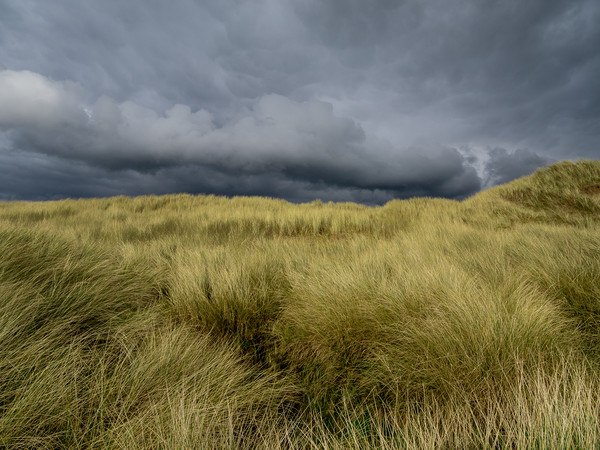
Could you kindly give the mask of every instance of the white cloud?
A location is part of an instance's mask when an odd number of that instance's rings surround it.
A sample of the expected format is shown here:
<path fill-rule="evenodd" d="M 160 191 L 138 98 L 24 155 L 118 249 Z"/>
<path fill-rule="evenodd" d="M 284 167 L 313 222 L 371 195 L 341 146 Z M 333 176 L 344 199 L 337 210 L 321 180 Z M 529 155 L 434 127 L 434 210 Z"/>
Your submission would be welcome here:
<path fill-rule="evenodd" d="M 56 82 L 34 72 L 24 71 L 2 70 L 0 74 L 0 127 L 4 128 L 15 127 L 57 127 L 65 123 L 77 122 L 83 118 L 83 112 L 81 104 L 83 91 L 79 85 L 70 81 L 64 82 Z"/>

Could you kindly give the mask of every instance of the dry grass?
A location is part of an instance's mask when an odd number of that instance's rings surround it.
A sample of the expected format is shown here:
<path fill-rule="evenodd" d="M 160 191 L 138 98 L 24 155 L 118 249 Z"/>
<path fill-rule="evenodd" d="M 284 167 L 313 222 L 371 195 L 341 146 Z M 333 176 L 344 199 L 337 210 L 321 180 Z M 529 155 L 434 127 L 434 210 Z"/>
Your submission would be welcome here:
<path fill-rule="evenodd" d="M 588 448 L 600 447 L 600 199 L 594 187 L 600 184 L 600 162 L 560 163 L 526 178 L 489 190 L 462 202 L 437 199 L 396 200 L 380 208 L 316 202 L 296 206 L 276 199 L 178 195 L 174 196 L 0 203 L 0 446 L 15 448 Z"/>

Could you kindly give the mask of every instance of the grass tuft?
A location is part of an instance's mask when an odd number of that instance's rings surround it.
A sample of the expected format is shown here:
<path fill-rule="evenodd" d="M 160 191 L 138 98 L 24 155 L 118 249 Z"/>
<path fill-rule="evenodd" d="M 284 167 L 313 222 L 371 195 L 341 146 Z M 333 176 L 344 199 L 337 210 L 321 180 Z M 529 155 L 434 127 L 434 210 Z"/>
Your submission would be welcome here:
<path fill-rule="evenodd" d="M 431 448 L 598 448 L 600 438 L 600 162 L 557 163 L 532 175 L 489 190 L 461 202 L 423 198 L 390 202 L 382 207 L 316 202 L 298 205 L 267 198 L 178 195 L 58 201 L 0 203 L 0 446 L 8 448 L 379 448 L 390 449 Z"/>

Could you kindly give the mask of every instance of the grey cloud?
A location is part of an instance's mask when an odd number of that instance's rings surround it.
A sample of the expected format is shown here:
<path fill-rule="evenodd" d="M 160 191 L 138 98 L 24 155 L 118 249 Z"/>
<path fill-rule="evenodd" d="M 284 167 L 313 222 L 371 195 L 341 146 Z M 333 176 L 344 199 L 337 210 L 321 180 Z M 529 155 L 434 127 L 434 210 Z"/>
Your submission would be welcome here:
<path fill-rule="evenodd" d="M 487 177 L 485 184 L 488 185 L 502 184 L 532 173 L 537 169 L 545 166 L 555 161 L 543 157 L 531 151 L 524 149 L 518 149 L 513 152 L 510 152 L 503 148 L 494 148 L 489 151 L 489 157 L 485 166 Z"/>
<path fill-rule="evenodd" d="M 369 204 L 382 204 L 393 199 L 427 194 L 423 186 L 413 186 L 411 191 L 394 192 L 388 190 L 339 187 L 319 181 L 307 181 L 292 179 L 281 174 L 240 174 L 224 173 L 202 166 L 185 166 L 167 167 L 151 172 L 140 172 L 132 170 L 111 170 L 51 156 L 21 152 L 15 154 L 0 150 L 0 162 L 6 175 L 0 178 L 0 200 L 51 200 L 67 198 L 98 197 L 120 195 L 134 195 L 161 194 L 185 192 L 195 194 L 240 195 L 258 195 L 283 198 L 293 202 L 306 202 L 319 198 L 326 201 L 351 201 Z"/>
<path fill-rule="evenodd" d="M 0 148 L 0 167 L 2 167 L 2 176 L 0 176 L 0 200 L 51 200 L 67 198 L 110 196 L 124 194 L 122 183 L 116 183 L 115 176 L 100 169 L 89 166 L 85 164 L 28 152 L 15 152 Z M 122 178 L 131 180 L 131 176 Z"/>
<path fill-rule="evenodd" d="M 518 152 L 487 156 L 486 148 L 524 149 L 542 160 L 585 157 L 597 159 L 600 154 L 600 53 L 600 3 L 594 0 L 520 1 L 324 0 L 218 0 L 163 3 L 154 1 L 6 0 L 0 4 L 0 62 L 13 72 L 30 71 L 28 83 L 56 96 L 33 106 L 31 98 L 14 101 L 20 90 L 0 91 L 0 118 L 11 154 L 44 154 L 56 160 L 94 168 L 115 180 L 130 169 L 144 179 L 147 191 L 163 173 L 175 173 L 188 167 L 200 177 L 222 180 L 217 184 L 174 183 L 163 182 L 175 189 L 220 189 L 220 193 L 269 192 L 295 199 L 316 195 L 380 202 L 391 196 L 422 195 L 466 196 L 485 186 L 511 178 L 519 165 L 536 166 Z M 456 148 L 481 148 L 482 156 L 476 160 Z M 114 182 L 131 193 L 135 188 Z M 21 113 L 5 108 L 15 104 Z"/>
<path fill-rule="evenodd" d="M 263 97 L 233 120 L 219 127 L 214 125 L 211 114 L 202 110 L 192 112 L 188 105 L 176 105 L 161 114 L 131 102 L 119 103 L 105 96 L 99 98 L 89 107 L 77 104 L 77 100 L 85 97 L 78 85 L 68 82 L 56 82 L 31 72 L 3 71 L 0 77 L 0 128 L 6 132 L 12 147 L 114 171 L 157 172 L 190 165 L 200 177 L 226 180 L 226 192 L 245 193 L 245 189 L 253 192 L 252 184 L 240 184 L 240 177 L 258 186 L 256 193 L 275 194 L 279 189 L 269 184 L 269 178 L 279 180 L 278 186 L 286 186 L 286 180 L 306 191 L 346 190 L 350 193 L 366 199 L 371 191 L 372 203 L 381 198 L 405 197 L 411 195 L 430 195 L 458 197 L 473 193 L 480 188 L 479 178 L 457 150 L 448 147 L 397 149 L 387 142 L 367 137 L 361 127 L 353 120 L 336 116 L 330 104 L 318 101 L 296 102 L 282 96 L 272 94 Z M 205 190 L 214 183 L 207 181 L 192 190 Z M 287 197 L 303 197 L 288 190 Z"/>
<path fill-rule="evenodd" d="M 386 136 L 400 140 L 431 138 L 454 145 L 473 143 L 485 146 L 505 145 L 531 148 L 557 157 L 598 156 L 598 109 L 600 93 L 600 59 L 597 49 L 600 44 L 600 4 L 589 1 L 535 1 L 526 3 L 509 0 L 501 2 L 396 2 L 392 8 L 375 7 L 379 2 L 323 2 L 320 8 L 310 8 L 306 24 L 316 17 L 317 35 L 325 46 L 340 45 L 354 53 L 353 57 L 365 64 L 358 70 L 348 63 L 345 73 L 358 73 L 359 81 L 350 80 L 342 86 L 337 85 L 339 104 L 347 115 L 362 114 L 377 129 L 384 129 Z M 377 33 L 366 34 L 337 31 L 349 29 L 344 24 L 363 20 L 379 28 Z M 343 61 L 346 51 L 331 51 L 332 59 Z"/>

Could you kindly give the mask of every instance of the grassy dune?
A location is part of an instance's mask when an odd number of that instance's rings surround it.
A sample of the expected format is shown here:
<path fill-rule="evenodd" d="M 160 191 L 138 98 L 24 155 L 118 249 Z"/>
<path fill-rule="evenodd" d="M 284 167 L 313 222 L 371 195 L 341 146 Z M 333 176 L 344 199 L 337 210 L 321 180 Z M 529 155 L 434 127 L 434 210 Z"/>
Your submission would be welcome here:
<path fill-rule="evenodd" d="M 560 163 L 461 202 L 438 199 L 397 200 L 380 207 L 315 202 L 297 205 L 274 199 L 178 195 L 30 203 L 0 203 L 0 446 L 11 448 L 468 448 L 599 448 L 600 442 L 600 162 Z"/>

